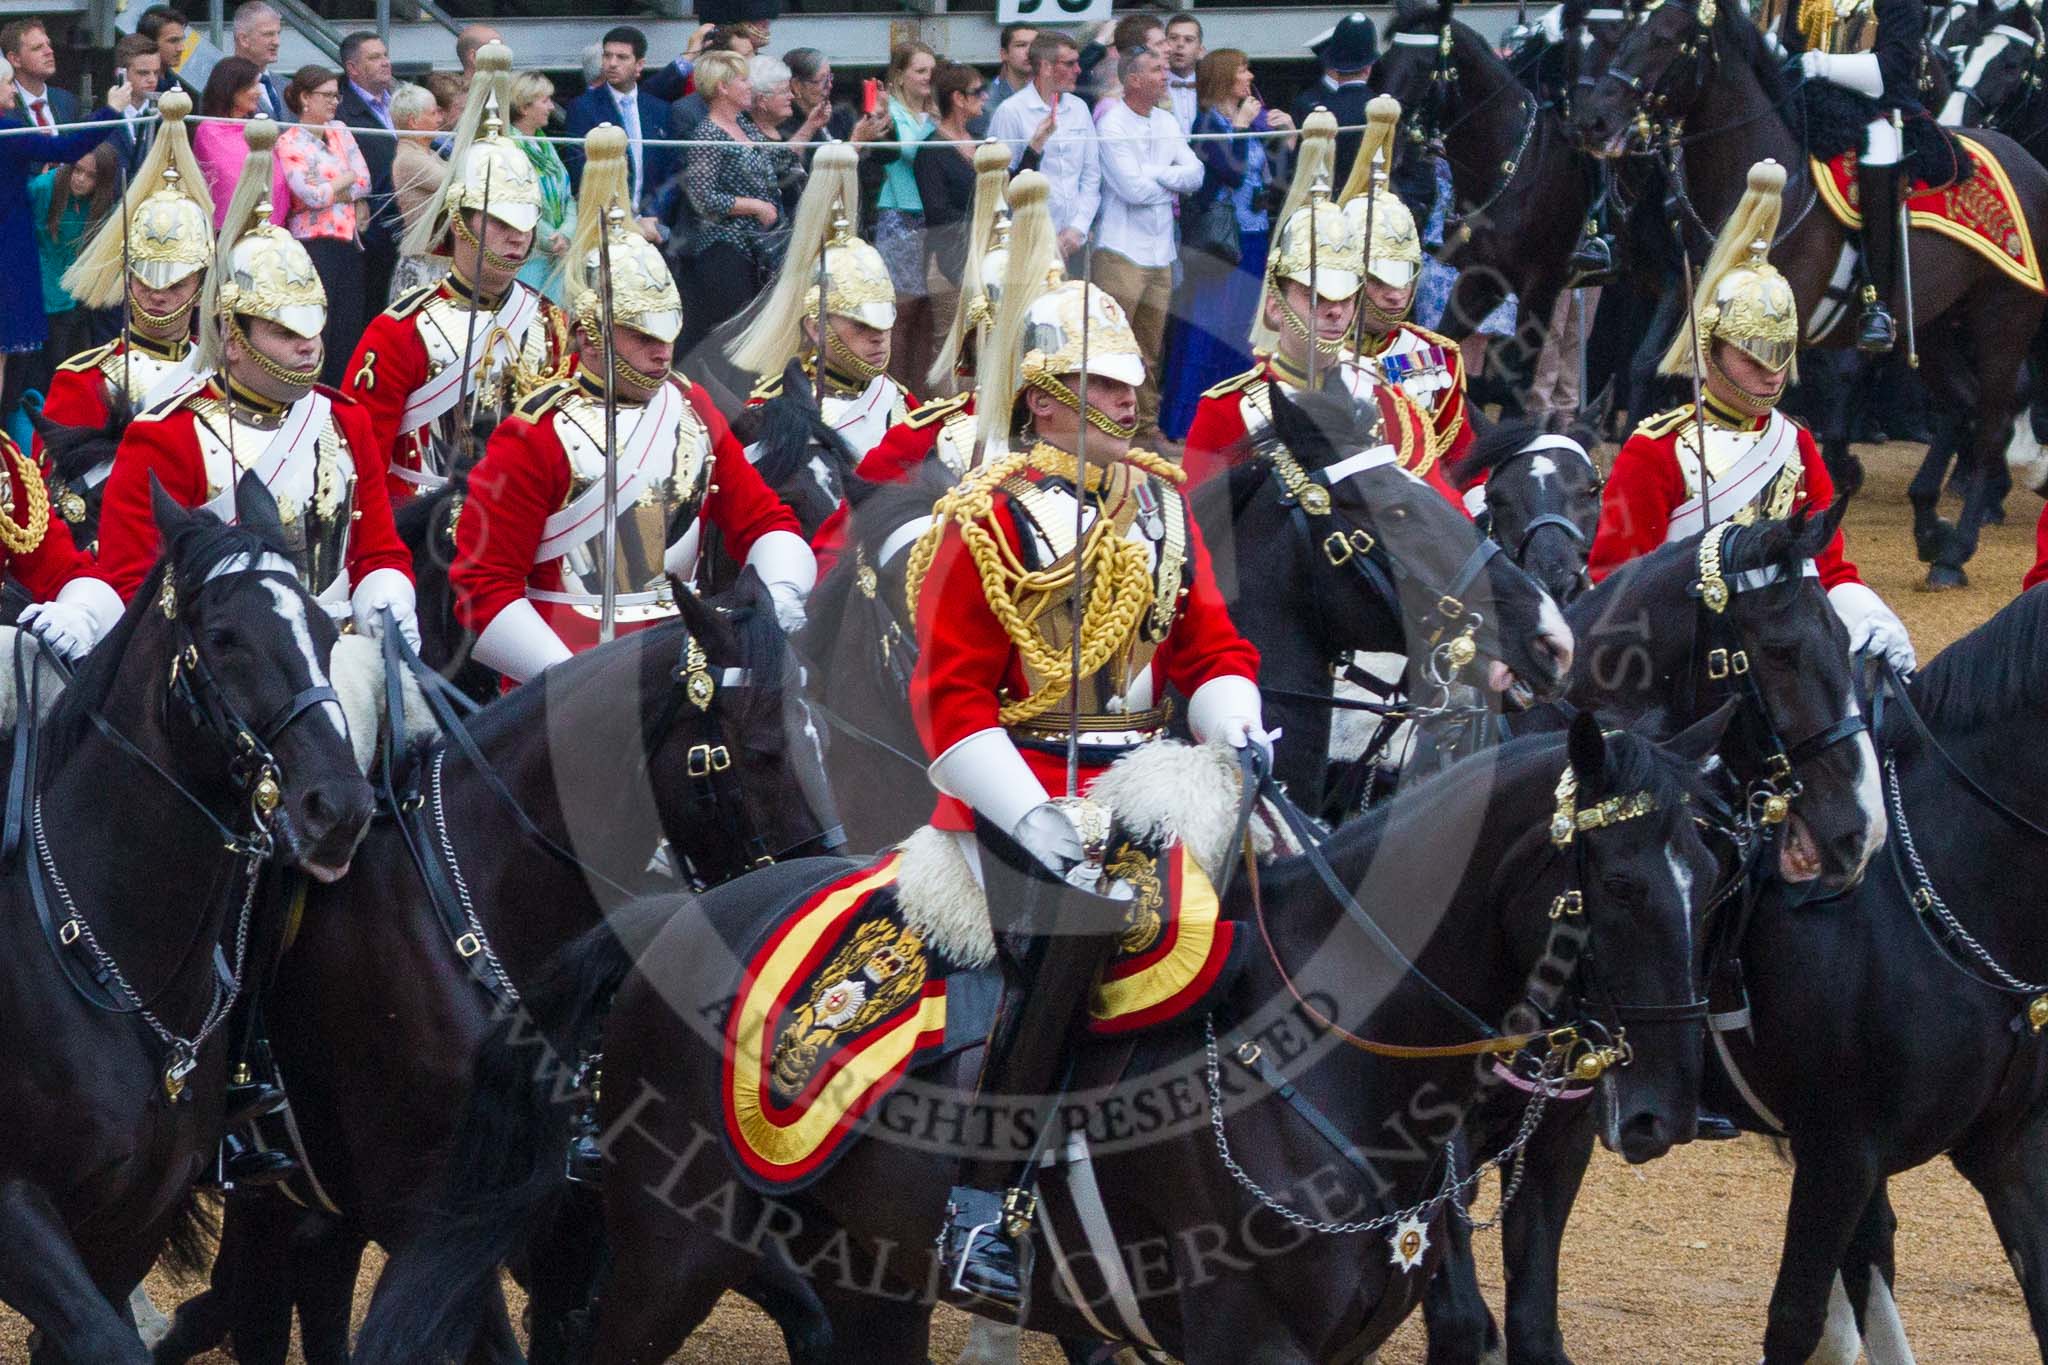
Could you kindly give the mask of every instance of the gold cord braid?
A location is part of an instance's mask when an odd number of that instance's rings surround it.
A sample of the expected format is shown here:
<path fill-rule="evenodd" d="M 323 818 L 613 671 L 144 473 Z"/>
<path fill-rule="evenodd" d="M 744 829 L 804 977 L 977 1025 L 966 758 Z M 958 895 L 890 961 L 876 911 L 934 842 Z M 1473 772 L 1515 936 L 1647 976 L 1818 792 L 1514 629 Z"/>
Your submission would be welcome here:
<path fill-rule="evenodd" d="M 11 496 L 5 509 L 0 509 L 0 544 L 13 556 L 27 555 L 39 547 L 46 536 L 50 511 L 47 486 L 37 466 L 10 439 L 5 445 L 26 502 L 24 519 L 17 524 L 7 513 L 11 510 Z"/>
<path fill-rule="evenodd" d="M 1073 585 L 1076 559 L 1086 560 L 1090 588 L 1081 621 L 1081 671 L 1092 674 L 1130 646 L 1155 597 L 1147 547 L 1119 535 L 1108 517 L 1098 517 L 1079 552 L 1044 571 L 1028 570 L 995 527 L 994 496 L 1001 484 L 1030 467 L 1048 468 L 1049 446 L 1031 452 L 1010 455 L 979 469 L 934 504 L 932 523 L 912 550 L 905 585 L 913 617 L 924 582 L 948 525 L 956 527 L 977 571 L 988 607 L 1019 653 L 1028 673 L 1046 681 L 1027 698 L 1000 707 L 998 717 L 1004 725 L 1017 725 L 1043 714 L 1064 701 L 1071 691 L 1071 657 L 1067 650 L 1053 646 L 1035 627 L 1046 611 L 1060 607 Z M 1185 476 L 1170 463 L 1147 452 L 1132 451 L 1129 462 L 1151 474 L 1162 470 L 1177 482 Z M 1062 472 L 1069 477 L 1076 472 L 1070 455 Z"/>

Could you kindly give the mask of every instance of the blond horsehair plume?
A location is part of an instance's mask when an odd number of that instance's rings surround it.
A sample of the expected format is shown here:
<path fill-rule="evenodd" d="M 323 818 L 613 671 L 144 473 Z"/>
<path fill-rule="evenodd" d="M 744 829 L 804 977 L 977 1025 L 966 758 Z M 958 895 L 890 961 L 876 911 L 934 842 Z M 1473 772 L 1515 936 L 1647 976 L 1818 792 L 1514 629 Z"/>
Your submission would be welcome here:
<path fill-rule="evenodd" d="M 1798 339 L 1797 306 L 1788 283 L 1766 259 L 1780 222 L 1786 172 L 1776 161 L 1763 160 L 1750 167 L 1745 193 L 1724 225 L 1696 285 L 1692 324 L 1680 329 L 1661 361 L 1659 372 L 1666 375 L 1691 375 L 1696 364 L 1704 380 L 1706 353 L 1717 335 L 1752 350 L 1760 343 L 1781 348 L 1795 346 Z M 1796 360 L 1787 373 L 1788 383 L 1796 378 Z"/>
<path fill-rule="evenodd" d="M 1338 200 L 1340 206 L 1366 194 L 1371 184 L 1373 156 L 1379 154 L 1381 173 L 1391 176 L 1396 148 L 1396 135 L 1403 110 L 1398 100 L 1389 95 L 1380 95 L 1371 100 L 1367 108 L 1367 125 Z"/>
<path fill-rule="evenodd" d="M 1050 215 L 1050 182 L 1039 172 L 1022 172 L 1011 181 L 1007 195 L 1012 221 L 1009 258 L 983 353 L 978 362 L 977 411 L 978 441 L 984 462 L 990 451 L 1007 448 L 1016 398 L 1021 386 L 1020 361 L 1030 306 L 1060 271 L 1048 263 L 1057 260 L 1057 234 Z"/>
<path fill-rule="evenodd" d="M 849 144 L 834 142 L 821 147 L 814 158 L 812 172 L 793 216 L 790 244 L 775 281 L 759 311 L 732 344 L 728 354 L 740 371 L 766 377 L 777 374 L 804 349 L 802 321 L 816 310 L 805 306 L 806 296 L 816 287 L 820 257 L 831 238 L 837 221 L 843 219 L 849 236 L 859 237 L 860 190 L 857 153 Z"/>
<path fill-rule="evenodd" d="M 158 106 L 163 121 L 144 161 L 131 178 L 122 210 L 132 221 L 126 234 L 121 216 L 112 213 L 64 273 L 62 286 L 86 308 L 104 309 L 120 305 L 124 292 L 124 235 L 129 239 L 126 251 L 161 268 L 151 286 L 165 288 L 211 261 L 213 203 L 202 171 L 192 151 L 185 122 L 193 107 L 184 91 L 167 91 Z M 199 209 L 195 216 L 176 202 L 180 197 Z"/>
<path fill-rule="evenodd" d="M 1003 205 L 1008 180 L 1010 154 L 1007 144 L 991 140 L 977 146 L 973 161 L 976 177 L 957 302 L 947 334 L 927 377 L 933 391 L 951 387 L 967 336 L 973 328 L 986 322 L 990 314 L 983 275 L 984 259 L 994 243 L 996 218 Z"/>
<path fill-rule="evenodd" d="M 627 133 L 621 128 L 607 123 L 591 130 L 584 138 L 585 164 L 579 188 L 575 229 L 556 269 L 569 285 L 568 293 L 574 297 L 583 287 L 584 262 L 597 250 L 610 208 L 615 204 L 630 211 L 630 170 Z"/>
<path fill-rule="evenodd" d="M 1273 219 L 1276 229 L 1291 221 L 1294 214 L 1309 203 L 1311 190 L 1319 183 L 1326 186 L 1334 181 L 1335 142 L 1338 124 L 1334 116 L 1326 109 L 1319 107 L 1303 121 L 1293 177 L 1281 211 Z M 1255 348 L 1267 351 L 1275 350 L 1280 342 L 1278 332 L 1265 321 L 1266 305 L 1275 287 L 1270 269 L 1262 287 L 1251 330 L 1251 340 Z"/>
<path fill-rule="evenodd" d="M 223 291 L 231 291 L 232 259 L 235 248 L 246 234 L 267 228 L 278 231 L 269 221 L 275 163 L 274 147 L 281 130 L 276 121 L 260 115 L 245 124 L 243 131 L 248 153 L 219 230 L 214 261 L 201 294 L 196 369 L 202 375 L 224 368 L 227 319 L 223 313 Z"/>
<path fill-rule="evenodd" d="M 448 157 L 448 165 L 458 170 L 465 165 L 472 145 L 478 140 L 487 115 L 509 121 L 511 114 L 510 99 L 512 52 L 502 42 L 486 43 L 477 53 L 475 72 Z M 422 257 L 444 253 L 450 232 L 450 191 L 459 191 L 458 176 L 452 170 L 401 243 L 401 255 Z"/>

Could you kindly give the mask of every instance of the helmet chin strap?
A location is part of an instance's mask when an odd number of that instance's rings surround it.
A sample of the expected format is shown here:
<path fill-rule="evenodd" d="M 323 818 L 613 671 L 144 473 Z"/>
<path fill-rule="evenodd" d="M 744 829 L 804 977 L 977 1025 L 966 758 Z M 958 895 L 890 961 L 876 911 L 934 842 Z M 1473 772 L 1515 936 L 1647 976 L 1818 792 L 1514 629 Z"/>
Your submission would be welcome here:
<path fill-rule="evenodd" d="M 1272 296 L 1277 303 L 1287 329 L 1297 338 L 1324 357 L 1339 358 L 1345 351 L 1345 338 L 1341 336 L 1333 339 L 1321 337 L 1318 333 L 1291 303 L 1283 290 L 1275 290 Z"/>
<path fill-rule="evenodd" d="M 310 388 L 317 382 L 321 367 L 319 360 L 304 370 L 294 370 L 273 358 L 254 345 L 242 327 L 239 315 L 230 314 L 225 321 L 226 333 L 231 340 L 239 341 L 250 360 L 265 374 L 281 384 L 302 389 Z"/>
<path fill-rule="evenodd" d="M 140 324 L 141 328 L 159 337 L 169 337 L 175 334 L 181 335 L 189 326 L 189 319 L 198 302 L 199 294 L 198 289 L 179 307 L 165 314 L 152 313 L 137 301 L 131 288 L 128 299 L 129 312 L 132 323 Z"/>
<path fill-rule="evenodd" d="M 481 264 L 479 274 L 484 267 L 501 272 L 516 274 L 524 263 L 523 259 L 514 259 L 500 254 L 487 247 L 477 233 L 468 226 L 465 212 L 455 212 L 450 219 L 450 229 L 457 239 L 477 250 Z M 472 281 L 472 285 L 480 289 L 480 282 Z"/>
<path fill-rule="evenodd" d="M 1381 308 L 1371 299 L 1369 285 L 1360 289 L 1359 299 L 1361 308 L 1368 317 L 1386 327 L 1391 328 L 1404 322 L 1412 311 L 1415 293 L 1412 289 L 1408 292 L 1407 300 L 1398 311 L 1391 311 Z"/>
<path fill-rule="evenodd" d="M 1738 382 L 1721 366 L 1712 346 L 1708 346 L 1707 367 L 1722 381 L 1726 393 L 1709 391 L 1711 396 L 1751 416 L 1761 416 L 1774 409 L 1783 393 L 1783 386 L 1768 396 L 1753 393 Z"/>
<path fill-rule="evenodd" d="M 666 376 L 652 374 L 638 369 L 615 350 L 614 355 L 614 371 L 618 384 L 622 388 L 636 391 L 642 401 L 647 401 L 666 381 Z"/>
<path fill-rule="evenodd" d="M 1039 375 L 1027 381 L 1078 415 L 1091 426 L 1114 439 L 1129 441 L 1137 434 L 1137 423 L 1119 423 L 1095 406 L 1089 405 L 1084 409 L 1080 396 L 1053 375 Z"/>
<path fill-rule="evenodd" d="M 827 326 L 826 331 L 826 347 L 836 366 L 827 368 L 843 367 L 848 375 L 864 384 L 870 382 L 885 373 L 885 366 L 873 364 L 861 358 L 846 344 L 835 327 Z"/>

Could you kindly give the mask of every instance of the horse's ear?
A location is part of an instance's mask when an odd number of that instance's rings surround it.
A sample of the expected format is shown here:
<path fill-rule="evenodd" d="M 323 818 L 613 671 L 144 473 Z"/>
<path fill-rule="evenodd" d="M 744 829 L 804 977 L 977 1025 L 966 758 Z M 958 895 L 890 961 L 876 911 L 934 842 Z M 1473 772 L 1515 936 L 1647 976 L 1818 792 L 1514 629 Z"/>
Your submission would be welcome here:
<path fill-rule="evenodd" d="M 1589 452 L 1595 449 L 1613 411 L 1617 386 L 1611 376 L 1590 406 L 1583 406 L 1567 421 L 1563 434 L 1570 436 Z"/>
<path fill-rule="evenodd" d="M 278 544 L 283 540 L 282 520 L 275 499 L 260 477 L 252 470 L 243 473 L 237 481 L 235 493 L 236 519 L 241 527 L 252 532 L 267 543 Z"/>
<path fill-rule="evenodd" d="M 1606 740 L 1599 722 L 1590 710 L 1580 710 L 1574 715 L 1568 735 L 1568 751 L 1570 766 L 1577 779 L 1580 792 L 1584 795 L 1604 790 L 1607 763 Z"/>
<path fill-rule="evenodd" d="M 793 358 L 786 364 L 783 376 L 783 392 L 794 395 L 807 407 L 816 407 L 816 398 L 812 385 L 799 359 Z"/>
<path fill-rule="evenodd" d="M 1438 0 L 1434 17 L 1434 23 L 1439 30 L 1447 29 L 1454 22 L 1453 8 L 1454 0 Z"/>
<path fill-rule="evenodd" d="M 1586 13 L 1591 8 L 1591 0 L 1565 0 L 1561 12 L 1561 30 L 1568 33 L 1584 25 Z"/>
<path fill-rule="evenodd" d="M 1793 535 L 1788 550 L 1788 558 L 1804 560 L 1817 558 L 1832 542 L 1846 514 L 1849 501 L 1848 496 L 1838 496 L 1830 506 L 1818 514 L 1807 512 L 1793 522 Z"/>
<path fill-rule="evenodd" d="M 677 583 L 677 599 L 679 611 L 691 636 L 711 655 L 721 660 L 736 659 L 739 650 L 738 636 L 723 611 L 687 585 Z M 752 568 L 743 568 L 733 588 L 725 595 L 737 604 L 772 612 L 772 601 L 764 584 Z"/>
<path fill-rule="evenodd" d="M 1278 384 L 1269 387 L 1274 433 L 1285 447 L 1308 469 L 1317 469 L 1328 463 L 1329 438 L 1311 414 L 1285 393 Z"/>
<path fill-rule="evenodd" d="M 149 476 L 153 517 L 162 540 L 167 541 L 191 522 L 191 514 L 173 499 L 163 487 L 156 473 L 152 471 Z"/>
<path fill-rule="evenodd" d="M 1664 745 L 1666 749 L 1689 764 L 1700 765 L 1717 751 L 1738 705 L 1738 699 L 1731 697 L 1712 713 L 1698 721 Z"/>

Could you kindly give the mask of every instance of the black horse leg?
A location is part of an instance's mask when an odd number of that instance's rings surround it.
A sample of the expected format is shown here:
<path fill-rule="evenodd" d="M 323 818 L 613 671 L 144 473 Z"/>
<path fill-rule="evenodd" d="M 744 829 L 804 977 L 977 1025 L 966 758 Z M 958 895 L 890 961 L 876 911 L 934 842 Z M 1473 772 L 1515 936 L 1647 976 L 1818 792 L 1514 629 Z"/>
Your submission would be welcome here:
<path fill-rule="evenodd" d="M 1908 1365 L 1913 1359 L 1894 1298 L 1895 1268 L 1893 1249 L 1897 1220 L 1889 1201 L 1887 1184 L 1879 1182 L 1856 1229 L 1841 1268 L 1842 1282 L 1870 1365 Z"/>
<path fill-rule="evenodd" d="M 62 1351 L 65 1359 L 105 1365 L 148 1365 L 151 1356 L 134 1329 L 92 1279 L 52 1202 L 41 1188 L 19 1180 L 0 1185 L 0 1300 L 16 1309 L 39 1329 L 51 1349 Z"/>
<path fill-rule="evenodd" d="M 1500 1334 L 1478 1286 L 1470 1228 L 1456 1208 L 1447 1208 L 1439 1224 L 1444 1240 L 1443 1258 L 1425 1290 L 1423 1308 L 1427 1331 L 1427 1360 L 1430 1365 L 1492 1365 L 1500 1360 Z M 1454 1139 L 1455 1155 L 1462 1171 L 1470 1169 L 1472 1158 L 1463 1134 Z"/>
<path fill-rule="evenodd" d="M 1782 1258 L 1770 1303 L 1763 1365 L 1806 1365 L 1822 1342 L 1828 1320 L 1830 1300 L 1841 1262 L 1880 1178 L 1873 1156 L 1845 1135 L 1817 1134 L 1793 1142 L 1795 1169 Z"/>
<path fill-rule="evenodd" d="M 1591 1158 L 1595 1138 L 1594 1107 L 1590 1100 L 1551 1110 L 1522 1157 L 1527 1166 L 1518 1198 L 1503 1215 L 1502 1244 L 1506 1282 L 1506 1328 L 1510 1359 L 1520 1365 L 1570 1365 L 1558 1319 L 1559 1264 L 1565 1227 Z"/>
<path fill-rule="evenodd" d="M 1951 1152 L 1953 1164 L 1981 1193 L 2009 1261 L 2019 1279 L 2038 1346 L 2048 1359 L 2048 1114 L 2038 1110 L 2014 1134 L 2011 1128 L 1992 1128 Z"/>
<path fill-rule="evenodd" d="M 813 1288 L 780 1253 L 765 1257 L 759 1272 L 739 1288 L 741 1293 L 761 1307 L 779 1326 L 792 1365 L 821 1365 L 835 1357 L 833 1335 L 823 1305 Z"/>
<path fill-rule="evenodd" d="M 351 1322 L 355 1291 L 366 1239 L 342 1220 L 321 1218 L 310 1228 L 303 1227 L 292 1243 L 292 1287 L 299 1318 L 301 1350 L 307 1365 L 348 1365 Z"/>

